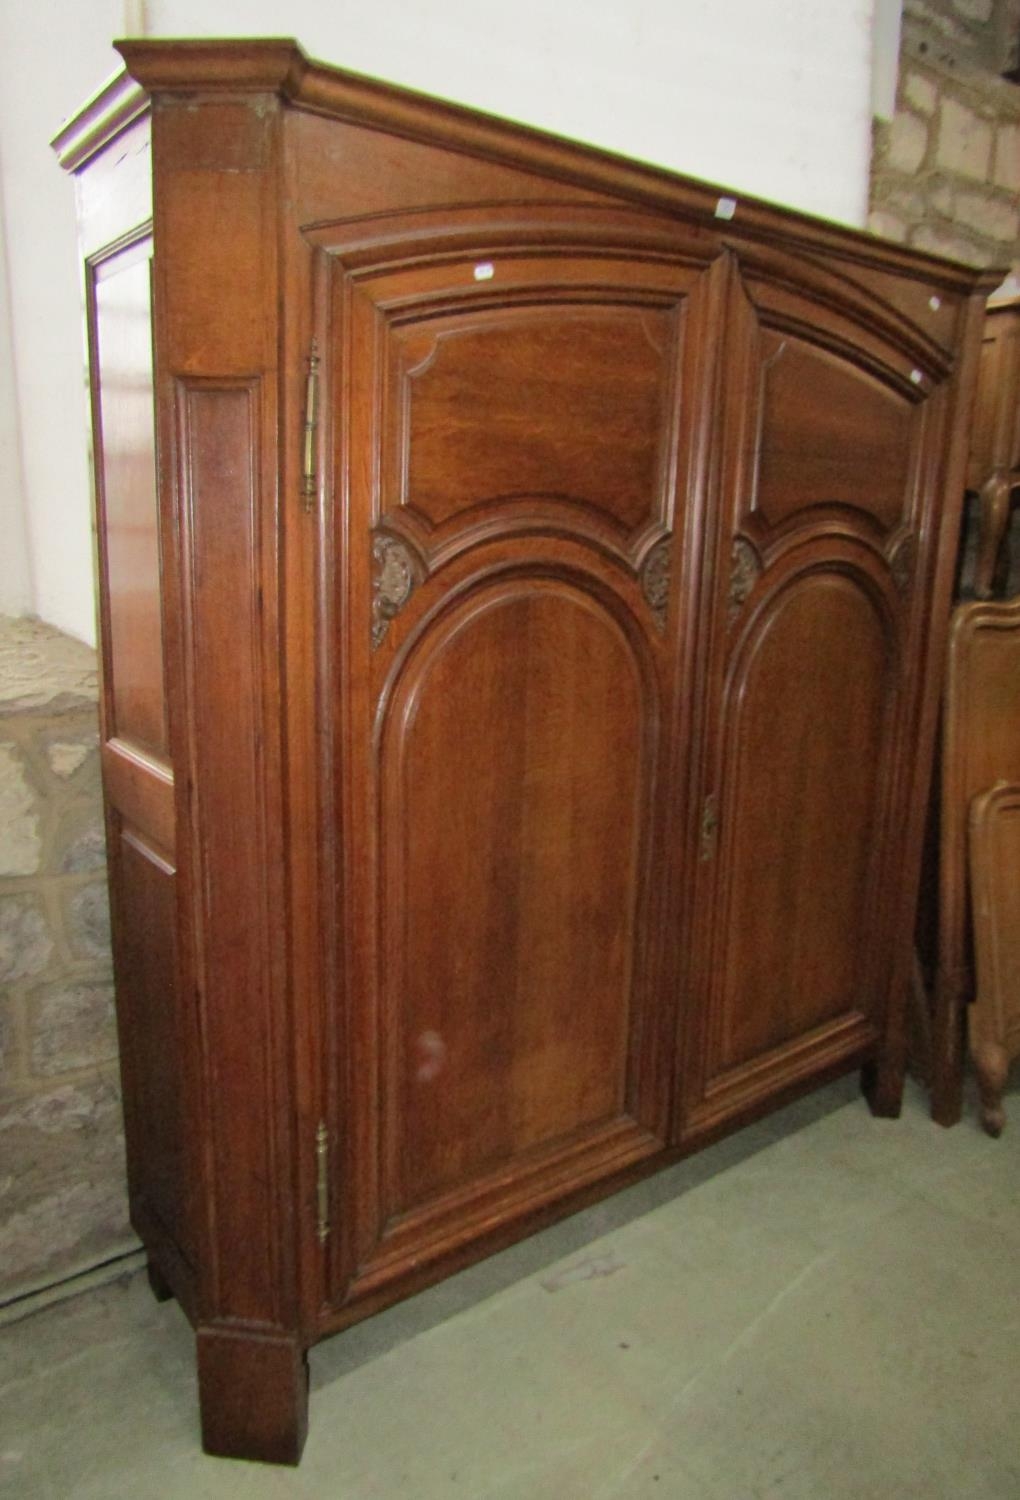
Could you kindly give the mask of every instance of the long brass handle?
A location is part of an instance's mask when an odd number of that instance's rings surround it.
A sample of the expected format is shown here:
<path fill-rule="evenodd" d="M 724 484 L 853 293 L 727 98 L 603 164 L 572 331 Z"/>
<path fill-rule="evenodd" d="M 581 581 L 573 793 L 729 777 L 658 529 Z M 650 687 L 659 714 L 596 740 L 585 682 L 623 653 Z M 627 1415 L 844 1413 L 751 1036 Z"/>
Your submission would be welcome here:
<path fill-rule="evenodd" d="M 317 344 L 313 338 L 309 356 L 307 373 L 302 455 L 302 491 L 306 511 L 312 510 L 316 489 L 316 437 L 318 418 L 318 380 L 319 358 Z"/>

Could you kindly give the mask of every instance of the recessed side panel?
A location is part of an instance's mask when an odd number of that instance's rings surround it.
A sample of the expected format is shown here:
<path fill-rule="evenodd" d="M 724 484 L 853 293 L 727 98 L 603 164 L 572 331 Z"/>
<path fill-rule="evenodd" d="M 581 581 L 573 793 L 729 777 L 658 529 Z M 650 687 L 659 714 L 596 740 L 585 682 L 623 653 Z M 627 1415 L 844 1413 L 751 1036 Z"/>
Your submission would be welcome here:
<path fill-rule="evenodd" d="M 383 756 L 384 940 L 388 995 L 385 1009 L 387 1220 L 502 1171 L 641 1110 L 628 1080 L 634 1022 L 636 906 L 645 863 L 642 830 L 654 716 L 630 645 L 604 609 L 575 589 L 537 580 L 486 590 L 422 640 L 388 715 Z"/>
<path fill-rule="evenodd" d="M 100 524 L 100 549 L 105 637 L 105 684 L 108 738 L 116 736 L 160 757 L 167 755 L 167 726 L 161 618 L 160 550 L 156 491 L 150 275 L 152 244 L 149 238 L 94 267 L 91 280 Z"/>
<path fill-rule="evenodd" d="M 133 1213 L 144 1218 L 143 1228 L 154 1228 L 161 1239 L 168 1239 L 192 1270 L 198 1256 L 188 1190 L 188 1082 L 191 1039 L 177 989 L 175 939 L 175 869 L 138 831 L 115 818 L 111 860 L 118 876 L 114 897 L 117 925 L 118 997 L 125 1070 L 136 1087 L 126 1092 L 125 1102 Z"/>
<path fill-rule="evenodd" d="M 889 645 L 884 624 L 867 592 L 849 575 L 819 570 L 796 581 L 760 610 L 727 692 L 723 713 L 727 724 L 719 887 L 726 915 L 724 940 L 716 957 L 720 972 L 708 1076 L 717 1078 L 840 1018 L 870 1009 L 869 956 L 875 867 L 880 847 L 884 736 L 891 682 Z"/>
<path fill-rule="evenodd" d="M 156 464 L 151 279 L 153 242 L 148 230 L 120 248 L 98 250 L 86 269 L 92 395 L 102 664 L 102 757 L 121 1066 L 132 1221 L 151 1255 L 186 1306 L 194 1305 L 198 1229 L 189 1192 L 191 1112 L 195 1096 L 188 1024 L 178 987 L 175 795 L 168 740 L 164 631 L 164 582 Z M 85 200 L 97 213 L 93 230 L 111 214 L 86 175 Z"/>

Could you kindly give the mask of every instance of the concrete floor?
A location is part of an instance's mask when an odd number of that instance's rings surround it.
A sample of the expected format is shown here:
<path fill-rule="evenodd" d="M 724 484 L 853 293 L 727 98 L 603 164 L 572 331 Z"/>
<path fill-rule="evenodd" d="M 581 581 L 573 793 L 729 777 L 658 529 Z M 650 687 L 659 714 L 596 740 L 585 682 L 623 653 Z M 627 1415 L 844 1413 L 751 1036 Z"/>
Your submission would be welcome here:
<path fill-rule="evenodd" d="M 0 1493 L 22 1500 L 262 1500 L 266 1497 L 505 1500 L 773 1500 L 1018 1500 L 1020 1490 L 1020 1092 L 1010 1098 L 1012 1122 L 999 1143 L 981 1136 L 973 1114 L 949 1133 L 931 1124 L 915 1091 L 900 1122 L 873 1121 L 848 1079 L 672 1169 L 313 1350 L 310 1437 L 298 1471 L 205 1458 L 198 1448 L 191 1335 L 176 1305 L 156 1306 L 141 1275 L 95 1290 L 0 1330 Z"/>

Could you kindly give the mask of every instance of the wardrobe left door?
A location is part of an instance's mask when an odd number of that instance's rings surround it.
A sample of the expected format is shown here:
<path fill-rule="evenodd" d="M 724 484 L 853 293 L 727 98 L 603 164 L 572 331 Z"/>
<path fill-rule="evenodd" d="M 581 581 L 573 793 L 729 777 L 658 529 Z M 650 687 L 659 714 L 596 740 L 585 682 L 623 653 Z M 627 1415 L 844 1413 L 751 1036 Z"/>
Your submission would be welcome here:
<path fill-rule="evenodd" d="M 188 1126 L 186 1045 L 176 983 L 176 883 L 174 791 L 168 732 L 161 525 L 159 516 L 153 391 L 152 236 L 147 226 L 86 260 L 86 293 L 92 390 L 102 677 L 101 728 L 115 968 L 132 1221 L 180 1295 L 187 1297 L 196 1258 L 185 1156 Z"/>
<path fill-rule="evenodd" d="M 704 242 L 690 259 L 643 215 L 493 206 L 372 224 L 345 245 L 342 228 L 322 255 L 323 409 L 332 429 L 333 571 L 327 582 L 325 703 L 336 771 L 325 839 L 335 852 L 329 1062 L 333 1216 L 329 1294 L 336 1312 L 416 1282 L 529 1227 L 544 1210 L 615 1179 L 665 1149 L 674 1019 L 663 1002 L 660 910 L 666 892 L 666 825 L 684 814 L 668 769 L 678 653 L 682 655 L 688 490 L 703 396 L 706 322 L 715 284 Z"/>

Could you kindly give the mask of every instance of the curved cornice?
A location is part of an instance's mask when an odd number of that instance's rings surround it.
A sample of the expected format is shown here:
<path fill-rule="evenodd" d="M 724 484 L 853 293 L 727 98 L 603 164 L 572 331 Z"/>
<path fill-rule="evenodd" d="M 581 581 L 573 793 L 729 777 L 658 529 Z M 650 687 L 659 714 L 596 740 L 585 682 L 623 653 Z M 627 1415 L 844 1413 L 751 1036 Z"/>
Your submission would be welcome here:
<path fill-rule="evenodd" d="M 51 143 L 62 167 L 74 172 L 128 125 L 149 110 L 149 96 L 143 86 L 128 73 L 120 72 L 103 85 L 57 133 Z"/>
<path fill-rule="evenodd" d="M 606 193 L 643 207 L 700 222 L 737 246 L 749 239 L 799 246 L 808 254 L 839 256 L 844 261 L 886 272 L 919 273 L 950 291 L 993 290 L 1004 278 L 1003 269 L 976 270 L 850 229 L 531 128 L 310 60 L 294 41 L 283 39 L 230 41 L 134 39 L 115 43 L 128 71 L 101 91 L 53 142 L 62 163 L 72 171 L 145 107 L 144 97 L 272 93 L 299 109 L 509 166 L 590 191 Z M 732 222 L 717 215 L 720 197 L 734 200 L 736 207 Z"/>

